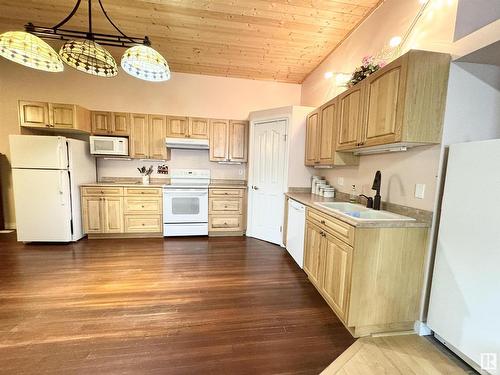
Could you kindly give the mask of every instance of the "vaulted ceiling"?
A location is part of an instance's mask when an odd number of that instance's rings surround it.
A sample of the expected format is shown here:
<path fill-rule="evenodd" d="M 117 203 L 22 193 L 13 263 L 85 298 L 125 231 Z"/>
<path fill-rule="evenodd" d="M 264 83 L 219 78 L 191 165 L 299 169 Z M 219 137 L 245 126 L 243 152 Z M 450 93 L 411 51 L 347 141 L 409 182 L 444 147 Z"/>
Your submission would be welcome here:
<path fill-rule="evenodd" d="M 153 46 L 166 58 L 172 71 L 201 74 L 299 83 L 383 0 L 276 0 L 272 1 L 258 0 L 101 0 L 110 18 L 127 34 L 133 36 L 149 35 Z M 0 32 L 23 29 L 24 24 L 31 22 L 39 26 L 53 26 L 63 19 L 73 8 L 75 0 L 0 0 Z M 112 26 L 105 20 L 96 0 L 93 4 L 94 32 L 114 33 Z M 87 1 L 83 0 L 77 15 L 65 26 L 85 31 L 87 27 Z M 115 56 L 119 58 L 121 50 L 110 49 Z"/>

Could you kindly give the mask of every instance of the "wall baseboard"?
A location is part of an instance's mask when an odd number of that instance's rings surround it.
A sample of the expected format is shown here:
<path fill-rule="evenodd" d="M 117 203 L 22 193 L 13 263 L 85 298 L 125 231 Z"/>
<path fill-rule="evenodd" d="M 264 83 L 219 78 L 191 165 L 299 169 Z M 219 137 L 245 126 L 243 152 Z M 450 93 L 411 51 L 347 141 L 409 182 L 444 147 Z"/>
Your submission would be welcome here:
<path fill-rule="evenodd" d="M 425 323 L 418 320 L 414 322 L 414 331 L 420 336 L 425 336 L 432 335 L 432 331 Z"/>
<path fill-rule="evenodd" d="M 15 230 L 16 228 L 16 223 L 14 222 L 5 222 L 5 228 L 9 230 Z"/>

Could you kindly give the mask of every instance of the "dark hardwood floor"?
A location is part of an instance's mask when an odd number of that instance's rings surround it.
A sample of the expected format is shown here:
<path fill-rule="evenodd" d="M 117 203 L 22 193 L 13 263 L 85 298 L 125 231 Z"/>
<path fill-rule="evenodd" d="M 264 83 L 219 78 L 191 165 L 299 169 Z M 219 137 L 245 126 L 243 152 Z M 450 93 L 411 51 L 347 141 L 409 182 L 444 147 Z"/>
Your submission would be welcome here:
<path fill-rule="evenodd" d="M 26 245 L 15 242 L 15 235 L 0 234 L 0 374 L 34 373 L 72 374 L 318 374 L 348 347 L 354 340 L 333 313 L 288 254 L 279 247 L 253 239 L 241 237 L 218 238 L 105 240 L 85 240 L 69 245 Z"/>

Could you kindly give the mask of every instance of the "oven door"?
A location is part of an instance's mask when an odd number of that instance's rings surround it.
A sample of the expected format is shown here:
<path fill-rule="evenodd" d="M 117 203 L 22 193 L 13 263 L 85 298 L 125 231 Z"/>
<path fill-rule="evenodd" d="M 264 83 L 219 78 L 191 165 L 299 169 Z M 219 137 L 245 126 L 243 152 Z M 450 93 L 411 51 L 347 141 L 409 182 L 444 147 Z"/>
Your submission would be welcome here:
<path fill-rule="evenodd" d="M 208 189 L 182 189 L 170 188 L 163 191 L 164 196 L 163 201 L 163 217 L 165 223 L 208 223 Z"/>

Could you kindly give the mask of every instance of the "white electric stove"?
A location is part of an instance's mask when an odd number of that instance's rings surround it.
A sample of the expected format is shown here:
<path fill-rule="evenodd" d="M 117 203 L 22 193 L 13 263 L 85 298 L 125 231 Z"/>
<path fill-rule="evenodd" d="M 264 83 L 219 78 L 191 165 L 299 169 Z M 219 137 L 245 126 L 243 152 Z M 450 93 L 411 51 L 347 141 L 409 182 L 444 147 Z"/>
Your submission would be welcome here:
<path fill-rule="evenodd" d="M 210 170 L 198 169 L 171 169 L 170 179 L 171 183 L 163 186 L 163 216 L 164 226 L 163 233 L 165 237 L 176 236 L 187 236 L 208 235 L 208 188 L 210 181 Z"/>

